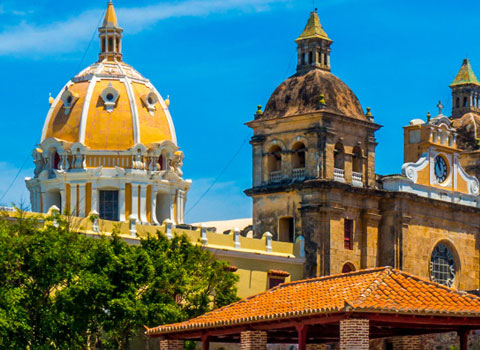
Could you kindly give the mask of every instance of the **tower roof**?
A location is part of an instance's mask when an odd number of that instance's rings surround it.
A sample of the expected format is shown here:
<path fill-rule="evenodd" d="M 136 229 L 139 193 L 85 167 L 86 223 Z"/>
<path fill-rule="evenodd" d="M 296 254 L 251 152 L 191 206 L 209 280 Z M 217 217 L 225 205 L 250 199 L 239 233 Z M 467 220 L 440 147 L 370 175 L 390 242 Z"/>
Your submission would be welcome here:
<path fill-rule="evenodd" d="M 451 85 L 450 86 L 452 87 L 462 85 L 466 85 L 471 84 L 480 85 L 480 84 L 471 66 L 469 59 L 464 59 L 461 67 L 455 79 Z"/>
<path fill-rule="evenodd" d="M 103 26 L 114 27 L 118 27 L 118 24 L 116 15 L 112 0 L 109 0 L 107 9 L 105 15 L 104 21 L 103 22 Z"/>
<path fill-rule="evenodd" d="M 316 11 L 312 11 L 305 27 L 301 35 L 297 38 L 296 42 L 297 41 L 305 39 L 317 38 L 326 40 L 331 41 L 331 40 L 323 29 L 321 25 L 319 17 Z"/>

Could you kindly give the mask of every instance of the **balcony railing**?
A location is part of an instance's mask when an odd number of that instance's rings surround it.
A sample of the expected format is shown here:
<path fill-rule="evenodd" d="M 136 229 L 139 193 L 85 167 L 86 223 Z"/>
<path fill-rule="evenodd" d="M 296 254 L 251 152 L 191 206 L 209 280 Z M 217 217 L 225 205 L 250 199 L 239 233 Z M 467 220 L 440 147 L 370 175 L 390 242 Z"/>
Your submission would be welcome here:
<path fill-rule="evenodd" d="M 363 177 L 362 173 L 356 172 L 352 172 L 352 185 L 355 186 L 359 187 L 363 187 Z"/>
<path fill-rule="evenodd" d="M 337 181 L 341 182 L 345 182 L 345 177 L 344 175 L 345 173 L 343 169 L 334 168 L 334 180 Z"/>
<path fill-rule="evenodd" d="M 306 172 L 305 168 L 294 168 L 292 171 L 292 175 L 294 180 L 298 180 L 306 178 L 305 177 Z"/>
<path fill-rule="evenodd" d="M 280 182 L 282 179 L 282 171 L 271 171 L 270 174 L 270 182 Z"/>

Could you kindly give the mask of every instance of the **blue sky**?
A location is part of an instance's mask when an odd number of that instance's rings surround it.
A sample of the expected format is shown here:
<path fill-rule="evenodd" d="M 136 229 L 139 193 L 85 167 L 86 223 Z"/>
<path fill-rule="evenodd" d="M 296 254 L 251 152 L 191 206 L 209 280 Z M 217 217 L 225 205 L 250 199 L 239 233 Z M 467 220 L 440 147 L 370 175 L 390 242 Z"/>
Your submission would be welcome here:
<path fill-rule="evenodd" d="M 251 185 L 251 148 L 247 141 L 252 132 L 243 124 L 252 119 L 258 103 L 264 105 L 277 85 L 295 72 L 295 40 L 301 32 L 312 9 L 312 0 L 222 0 L 150 1 L 114 0 L 119 23 L 124 29 L 123 51 L 125 60 L 150 80 L 164 97 L 171 95 L 170 109 L 176 128 L 179 145 L 185 153 L 184 176 L 194 181 L 187 202 L 187 220 L 191 222 L 246 217 L 251 216 L 251 200 L 242 193 Z M 453 81 L 464 57 L 470 58 L 474 69 L 480 70 L 480 52 L 478 22 L 480 1 L 454 1 L 315 0 L 324 29 L 334 41 L 331 58 L 332 72 L 346 82 L 358 96 L 363 107 L 371 106 L 376 122 L 384 126 L 377 134 L 377 174 L 400 173 L 403 157 L 403 127 L 410 119 L 426 117 L 427 112 L 437 113 L 436 105 L 441 99 L 449 114 L 451 107 L 449 84 Z M 0 63 L 3 75 L 0 85 L 1 120 L 0 139 L 0 201 L 5 204 L 29 200 L 22 178 L 33 175 L 32 149 L 39 139 L 48 107 L 48 94 L 56 95 L 68 79 L 97 59 L 99 43 L 95 31 L 106 5 L 104 0 L 78 2 L 3 0 L 0 4 Z M 240 148 L 238 155 L 218 179 L 217 183 L 195 208 L 189 210 L 218 176 Z M 21 168 L 20 174 L 8 193 L 3 195 Z"/>

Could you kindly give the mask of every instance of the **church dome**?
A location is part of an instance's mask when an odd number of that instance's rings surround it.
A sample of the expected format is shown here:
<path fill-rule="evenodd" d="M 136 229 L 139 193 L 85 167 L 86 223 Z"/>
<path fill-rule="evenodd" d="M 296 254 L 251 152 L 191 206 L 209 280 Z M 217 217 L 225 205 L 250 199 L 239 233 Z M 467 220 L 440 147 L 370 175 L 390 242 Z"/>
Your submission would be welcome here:
<path fill-rule="evenodd" d="M 277 89 L 272 94 L 266 106 L 262 117 L 266 119 L 316 112 L 319 110 L 319 102 L 323 94 L 325 101 L 325 106 L 322 110 L 355 118 L 366 121 L 368 120 L 364 113 L 357 97 L 347 85 L 337 77 L 328 71 L 321 69 L 313 69 L 306 72 L 300 72 L 292 76 L 279 85 Z"/>
<path fill-rule="evenodd" d="M 118 25 L 112 2 L 109 1 L 103 24 L 99 29 L 101 49 L 99 61 L 83 70 L 65 85 L 51 104 L 43 129 L 41 141 L 52 138 L 72 144 L 78 142 L 92 150 L 120 151 L 130 149 L 138 144 L 149 145 L 166 141 L 176 142 L 174 126 L 166 103 L 152 84 L 134 69 L 122 61 L 122 29 Z"/>
<path fill-rule="evenodd" d="M 71 143 L 79 142 L 93 150 L 127 150 L 140 143 L 146 145 L 157 143 L 168 140 L 176 144 L 176 139 L 174 127 L 167 105 L 153 85 L 133 68 L 124 62 L 105 59 L 90 66 L 81 72 L 68 82 L 52 103 L 46 119 L 42 135 L 42 142 L 50 137 Z"/>
<path fill-rule="evenodd" d="M 469 112 L 458 118 L 452 120 L 452 126 L 456 129 L 457 133 L 457 144 L 460 149 L 468 151 L 479 150 L 480 128 L 480 115 L 477 113 Z"/>

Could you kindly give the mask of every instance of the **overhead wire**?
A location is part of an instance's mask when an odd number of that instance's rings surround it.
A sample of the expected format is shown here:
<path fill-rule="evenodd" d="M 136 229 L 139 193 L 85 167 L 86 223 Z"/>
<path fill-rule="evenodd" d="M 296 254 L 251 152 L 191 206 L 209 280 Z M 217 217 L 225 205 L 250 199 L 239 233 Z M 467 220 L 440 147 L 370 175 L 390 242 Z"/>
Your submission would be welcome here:
<path fill-rule="evenodd" d="M 228 162 L 224 168 L 222 170 L 217 176 L 212 183 L 197 201 L 190 207 L 186 213 L 186 215 L 190 213 L 205 197 L 209 192 L 215 185 L 223 174 L 226 172 L 235 159 L 239 154 L 243 148 L 243 147 L 248 140 L 249 139 L 248 137 L 243 140 L 238 149 Z"/>

